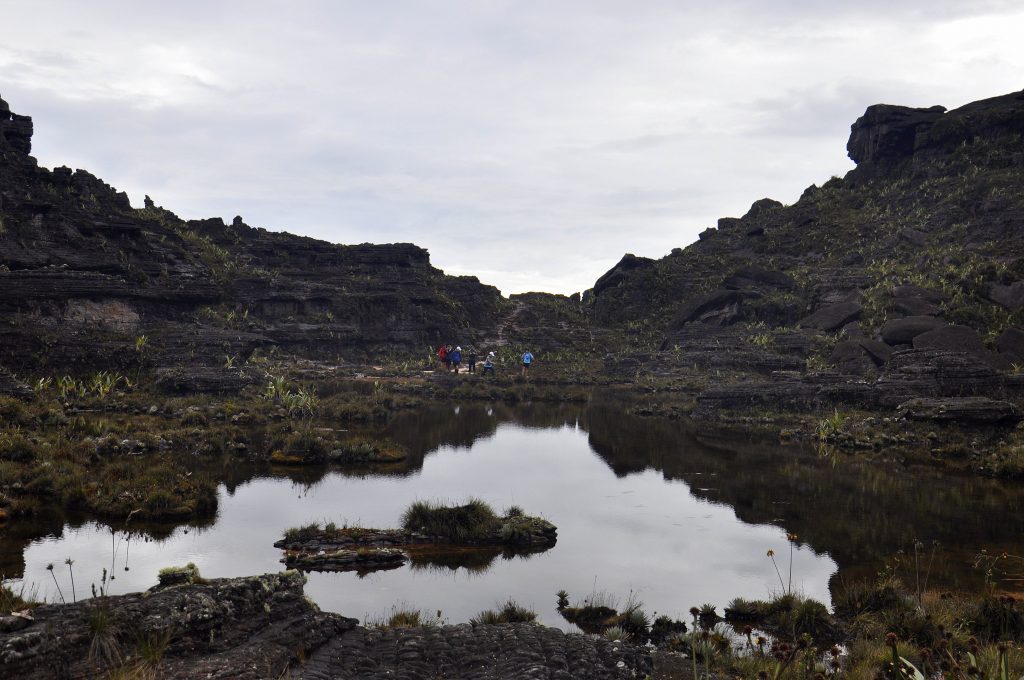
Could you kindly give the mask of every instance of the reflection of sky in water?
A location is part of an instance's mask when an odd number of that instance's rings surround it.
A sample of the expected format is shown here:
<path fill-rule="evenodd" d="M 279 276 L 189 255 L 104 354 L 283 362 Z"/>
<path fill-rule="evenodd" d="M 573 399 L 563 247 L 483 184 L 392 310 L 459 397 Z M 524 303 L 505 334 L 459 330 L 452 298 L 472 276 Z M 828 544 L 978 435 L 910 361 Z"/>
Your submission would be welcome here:
<path fill-rule="evenodd" d="M 65 529 L 64 537 L 35 540 L 25 552 L 26 576 L 49 601 L 58 597 L 45 565 L 52 561 L 66 597 L 71 595 L 64 558 L 73 557 L 78 594 L 87 593 L 117 549 L 112 593 L 144 589 L 154 584 L 159 568 L 194 561 L 207 578 L 280 571 L 280 552 L 272 546 L 286 528 L 316 520 L 382 527 L 395 526 L 403 509 L 414 499 L 463 499 L 472 494 L 501 510 L 512 504 L 550 519 L 558 528 L 558 543 L 551 551 L 528 558 L 498 559 L 482 575 L 441 569 L 399 569 L 358 577 L 353 573 L 311 575 L 306 591 L 321 607 L 358 618 L 385 613 L 395 603 L 406 603 L 430 611 L 440 609 L 450 622 L 462 621 L 510 597 L 535 609 L 544 623 L 566 627 L 555 610 L 555 592 L 564 587 L 573 600 L 585 598 L 595 587 L 624 599 L 633 589 L 649 610 L 686 618 L 689 607 L 711 601 L 721 607 L 735 596 L 762 597 L 780 589 L 779 579 L 765 552 L 774 548 L 783 578 L 787 578 L 789 551 L 784 530 L 773 526 L 751 526 L 738 521 L 730 507 L 692 498 L 685 483 L 667 481 L 651 470 L 619 479 L 589 448 L 586 433 L 577 428 L 531 429 L 505 424 L 490 438 L 477 441 L 471 449 L 443 447 L 426 458 L 421 473 L 406 477 L 377 476 L 354 478 L 332 473 L 310 488 L 282 479 L 258 479 L 241 486 L 229 497 L 222 488 L 218 523 L 205 530 L 179 528 L 164 542 L 111 541 L 110 530 L 93 524 Z M 830 558 L 800 547 L 794 553 L 793 586 L 809 596 L 828 602 L 827 580 L 836 567 Z M 714 489 L 715 477 L 708 476 L 702 485 Z M 126 553 L 130 571 L 124 571 Z"/>

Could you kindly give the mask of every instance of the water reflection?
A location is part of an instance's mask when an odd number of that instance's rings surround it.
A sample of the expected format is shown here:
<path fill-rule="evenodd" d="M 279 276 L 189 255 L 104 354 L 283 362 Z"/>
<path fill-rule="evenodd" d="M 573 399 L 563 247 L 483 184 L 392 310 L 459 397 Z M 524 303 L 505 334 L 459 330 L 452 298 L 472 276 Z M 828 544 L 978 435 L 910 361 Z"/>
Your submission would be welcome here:
<path fill-rule="evenodd" d="M 414 499 L 461 500 L 470 495 L 482 497 L 500 510 L 514 503 L 557 524 L 560 542 L 552 551 L 525 559 L 488 550 L 458 555 L 413 555 L 410 567 L 377 574 L 312 574 L 306 591 L 323 607 L 359 617 L 381 613 L 398 601 L 444 611 L 452 621 L 464 620 L 509 597 L 536 609 L 545 624 L 565 625 L 555 610 L 555 591 L 564 588 L 580 600 L 596 589 L 623 596 L 633 589 L 650 609 L 677 616 L 706 601 L 722 606 L 734 596 L 763 597 L 780 586 L 764 551 L 787 554 L 786 532 L 800 535 L 794 558 L 794 585 L 810 596 L 828 600 L 829 583 L 875 573 L 881 563 L 916 539 L 942 542 L 946 557 L 931 581 L 945 586 L 971 585 L 970 555 L 982 547 L 1019 554 L 1022 492 L 1013 485 L 852 457 L 835 464 L 809 450 L 672 421 L 632 417 L 614 399 L 595 398 L 588 406 L 468 404 L 400 414 L 370 434 L 392 438 L 411 454 L 401 466 L 349 468 L 273 466 L 216 461 L 223 483 L 217 520 L 193 526 L 114 527 L 136 532 L 121 550 L 108 525 L 49 512 L 32 523 L 16 522 L 0 530 L 0 572 L 39 584 L 40 594 L 53 598 L 44 565 L 74 558 L 76 578 L 94 579 L 115 560 L 115 593 L 152 586 L 160 567 L 193 561 L 209 578 L 280 570 L 281 553 L 271 546 L 287 527 L 314 521 L 393 527 L 405 506 Z"/>

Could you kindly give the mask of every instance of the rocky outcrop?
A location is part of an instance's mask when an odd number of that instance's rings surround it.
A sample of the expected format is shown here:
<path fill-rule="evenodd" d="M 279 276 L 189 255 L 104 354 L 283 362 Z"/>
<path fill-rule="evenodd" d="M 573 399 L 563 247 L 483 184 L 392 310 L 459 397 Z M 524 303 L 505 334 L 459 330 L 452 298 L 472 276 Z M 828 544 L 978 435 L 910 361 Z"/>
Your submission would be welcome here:
<path fill-rule="evenodd" d="M 890 320 L 883 324 L 880 330 L 881 340 L 890 345 L 906 345 L 912 343 L 917 336 L 946 326 L 945 322 L 930 316 L 912 316 L 904 318 Z"/>
<path fill-rule="evenodd" d="M 125 367 L 132 360 L 135 338 L 147 336 L 147 365 L 171 369 L 244 358 L 257 348 L 276 348 L 298 356 L 338 361 L 339 357 L 370 357 L 382 352 L 411 351 L 458 334 L 466 338 L 489 331 L 499 319 L 500 293 L 472 277 L 450 277 L 431 267 L 427 251 L 412 244 L 343 245 L 250 227 L 239 216 L 229 224 L 219 219 L 185 221 L 147 199 L 145 209 L 133 209 L 126 196 L 84 170 L 39 168 L 30 155 L 31 120 L 11 113 L 6 103 L 0 103 L 0 318 L 18 321 L 0 329 L 0 364 L 16 370 L 77 372 Z"/>
<path fill-rule="evenodd" d="M 31 152 L 31 139 L 33 131 L 33 125 L 31 117 L 12 113 L 7 102 L 0 98 L 0 148 L 7 147 L 19 153 L 27 155 Z"/>
<path fill-rule="evenodd" d="M 1021 410 L 1009 402 L 980 397 L 962 397 L 938 399 L 919 398 L 910 400 L 898 406 L 896 410 L 897 414 L 912 420 L 924 420 L 944 422 L 954 422 L 972 424 L 992 424 L 1015 425 L 1022 420 Z"/>
<path fill-rule="evenodd" d="M 73 677 L 104 677 L 132 669 L 141 661 L 155 663 L 155 674 L 168 680 L 202 678 L 235 678 L 245 680 L 286 677 L 299 679 L 424 677 L 467 678 L 636 678 L 652 672 L 651 654 L 644 648 L 530 624 L 440 626 L 376 630 L 359 627 L 356 620 L 320 611 L 303 593 L 304 578 L 294 571 L 281 574 L 215 580 L 185 579 L 179 585 L 159 586 L 145 593 L 96 598 L 68 605 L 42 605 L 23 617 L 0 617 L 0 664 L 6 677 L 40 680 Z"/>
<path fill-rule="evenodd" d="M 945 107 L 916 108 L 880 104 L 868 107 L 864 115 L 857 119 L 851 127 L 851 134 L 847 146 L 848 155 L 856 164 L 890 164 L 909 159 L 917 146 L 919 137 L 924 135 L 946 111 Z"/>
<path fill-rule="evenodd" d="M 304 577 L 295 572 L 188 584 L 115 597 L 101 597 L 66 605 L 43 605 L 31 611 L 32 620 L 20 630 L 0 634 L 0 665 L 8 677 L 29 678 L 91 677 L 142 655 L 139 648 L 148 640 L 168 642 L 159 664 L 161 678 L 225 677 L 258 679 L 278 676 L 301 654 L 311 652 L 332 638 L 354 629 L 357 622 L 334 614 L 322 613 L 303 594 Z M 102 629 L 94 622 L 103 620 Z"/>
<path fill-rule="evenodd" d="M 632 272 L 638 269 L 643 269 L 652 266 L 653 260 L 648 258 L 638 257 L 632 254 L 626 254 L 622 258 L 615 266 L 599 278 L 595 283 L 592 290 L 593 295 L 597 296 L 606 290 L 620 285 Z"/>

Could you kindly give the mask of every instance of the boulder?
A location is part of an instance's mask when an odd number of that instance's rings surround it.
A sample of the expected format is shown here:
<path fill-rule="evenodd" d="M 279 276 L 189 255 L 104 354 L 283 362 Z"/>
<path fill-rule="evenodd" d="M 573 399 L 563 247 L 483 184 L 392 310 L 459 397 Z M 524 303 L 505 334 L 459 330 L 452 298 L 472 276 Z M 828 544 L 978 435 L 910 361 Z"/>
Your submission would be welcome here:
<path fill-rule="evenodd" d="M 857 339 L 861 346 L 877 365 L 881 366 L 889 361 L 892 356 L 894 351 L 892 347 L 883 342 L 866 338 Z"/>
<path fill-rule="evenodd" d="M 982 397 L 948 397 L 946 398 L 918 398 L 909 400 L 898 406 L 897 413 L 901 416 L 913 420 L 948 421 L 962 423 L 1014 425 L 1022 420 L 1022 415 L 1019 409 L 1009 402 Z"/>
<path fill-rule="evenodd" d="M 1012 311 L 1017 311 L 1024 308 L 1024 281 L 1018 281 L 1008 285 L 996 283 L 990 284 L 986 292 L 988 298 L 992 301 Z"/>
<path fill-rule="evenodd" d="M 859 318 L 862 311 L 862 305 L 858 302 L 849 301 L 831 304 L 821 307 L 799 321 L 798 325 L 809 328 L 815 328 L 826 331 L 834 331 Z"/>
<path fill-rule="evenodd" d="M 916 285 L 910 284 L 906 284 L 895 287 L 892 292 L 894 298 L 915 298 L 936 304 L 948 301 L 949 297 L 945 292 Z"/>
<path fill-rule="evenodd" d="M 996 339 L 996 346 L 1001 356 L 1007 359 L 1012 364 L 1024 365 L 1024 329 L 1017 327 L 1009 327 Z"/>
<path fill-rule="evenodd" d="M 957 325 L 949 325 L 917 335 L 912 342 L 914 348 L 921 350 L 945 350 L 966 353 L 976 357 L 997 368 L 1004 368 L 1008 367 L 1006 360 L 998 357 L 989 351 L 980 335 L 973 328 Z"/>
<path fill-rule="evenodd" d="M 945 322 L 931 316 L 912 316 L 899 319 L 889 320 L 883 324 L 880 330 L 881 340 L 890 345 L 896 345 L 910 343 L 917 335 L 946 326 Z"/>
<path fill-rule="evenodd" d="M 942 314 L 942 309 L 936 305 L 923 299 L 914 297 L 915 298 L 897 298 L 893 300 L 890 307 L 893 312 L 903 317 L 914 316 L 938 316 Z"/>
<path fill-rule="evenodd" d="M 875 367 L 875 363 L 857 340 L 845 340 L 836 344 L 829 358 L 829 364 L 845 373 L 862 374 Z"/>

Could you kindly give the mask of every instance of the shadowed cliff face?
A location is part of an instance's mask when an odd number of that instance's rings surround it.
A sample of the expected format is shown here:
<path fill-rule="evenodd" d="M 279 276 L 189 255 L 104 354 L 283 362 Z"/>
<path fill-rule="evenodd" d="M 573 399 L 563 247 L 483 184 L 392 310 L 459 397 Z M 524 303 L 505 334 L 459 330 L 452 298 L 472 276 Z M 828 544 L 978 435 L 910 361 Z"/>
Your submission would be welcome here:
<path fill-rule="evenodd" d="M 474 330 L 492 327 L 501 299 L 497 290 L 470 277 L 448 277 L 430 265 L 428 252 L 411 244 L 346 246 L 250 227 L 239 217 L 229 225 L 218 219 L 187 222 L 147 200 L 145 209 L 132 209 L 126 197 L 87 172 L 67 168 L 43 169 L 29 155 L 33 130 L 30 118 L 11 114 L 8 105 L 0 99 L 0 320 L 0 363 L 14 369 L 29 367 L 57 370 L 117 366 L 130 358 L 135 337 L 147 335 L 150 360 L 157 366 L 223 361 L 225 356 L 245 357 L 255 349 L 277 349 L 331 360 L 372 357 L 381 352 L 421 350 L 455 334 L 468 338 Z"/>

